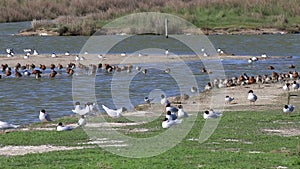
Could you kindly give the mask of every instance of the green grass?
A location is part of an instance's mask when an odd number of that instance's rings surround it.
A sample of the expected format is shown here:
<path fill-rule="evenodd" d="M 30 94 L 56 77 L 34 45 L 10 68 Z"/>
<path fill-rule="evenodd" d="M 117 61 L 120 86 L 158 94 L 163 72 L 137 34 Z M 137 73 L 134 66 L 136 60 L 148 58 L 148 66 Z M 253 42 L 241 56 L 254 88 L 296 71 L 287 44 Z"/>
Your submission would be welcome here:
<path fill-rule="evenodd" d="M 121 157 L 106 151 L 100 148 L 90 148 L 81 150 L 61 151 L 38 154 L 29 154 L 22 156 L 7 157 L 1 156 L 0 159 L 1 168 L 104 168 L 273 168 L 279 166 L 285 166 L 291 168 L 300 168 L 300 143 L 299 136 L 291 136 L 287 137 L 265 133 L 262 129 L 296 129 L 300 130 L 300 111 L 296 112 L 291 115 L 283 115 L 281 111 L 263 111 L 259 112 L 243 111 L 238 112 L 225 112 L 217 128 L 211 137 L 205 142 L 201 144 L 197 141 L 192 141 L 187 139 L 194 138 L 198 138 L 201 130 L 205 122 L 199 114 L 194 126 L 187 136 L 175 147 L 157 156 L 146 158 L 131 158 Z M 79 142 L 86 142 L 88 139 L 85 133 L 81 128 L 70 132 L 43 131 L 21 132 L 13 132 L 0 135 L 0 143 L 2 146 L 7 145 L 45 145 L 43 144 L 74 146 Z M 134 137 L 149 137 L 165 131 L 160 126 L 160 118 L 154 121 L 143 125 L 122 127 L 122 129 L 147 128 L 152 130 L 148 133 L 133 133 L 129 132 L 124 134 Z M 259 154 L 249 153 L 251 151 L 259 151 Z M 126 121 L 124 118 L 119 121 Z M 232 141 L 225 140 L 232 139 Z"/>

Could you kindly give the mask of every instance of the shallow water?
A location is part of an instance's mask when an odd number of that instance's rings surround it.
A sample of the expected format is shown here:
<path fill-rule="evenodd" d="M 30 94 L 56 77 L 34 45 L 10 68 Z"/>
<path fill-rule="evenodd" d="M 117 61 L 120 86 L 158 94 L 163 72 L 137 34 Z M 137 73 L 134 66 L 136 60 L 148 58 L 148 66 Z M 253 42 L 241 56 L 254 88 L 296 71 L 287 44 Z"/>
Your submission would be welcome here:
<path fill-rule="evenodd" d="M 193 84 L 193 79 L 196 79 L 196 84 L 200 91 L 209 80 L 224 72 L 226 77 L 237 76 L 245 72 L 249 75 L 266 74 L 270 74 L 273 70 L 266 69 L 270 65 L 275 66 L 275 71 L 280 72 L 286 72 L 290 70 L 288 66 L 293 63 L 299 72 L 300 62 L 300 35 L 216 35 L 208 37 L 217 49 L 219 47 L 229 53 L 233 53 L 237 55 L 260 55 L 263 53 L 270 55 L 282 55 L 286 56 L 293 55 L 293 58 L 287 59 L 260 60 L 253 64 L 248 64 L 247 60 L 222 60 L 222 66 L 219 66 L 218 61 L 206 61 L 172 63 L 150 64 L 139 64 L 143 68 L 147 68 L 148 71 L 146 75 L 133 69 L 132 73 L 122 72 L 114 74 L 98 71 L 94 81 L 87 82 L 90 88 L 94 86 L 98 105 L 104 104 L 110 107 L 114 107 L 114 104 L 119 105 L 126 105 L 129 109 L 138 104 L 142 103 L 145 96 L 155 97 L 160 96 L 160 93 L 164 93 L 168 96 L 172 96 L 185 93 L 191 95 L 190 88 Z M 34 122 L 38 122 L 38 114 L 40 109 L 46 109 L 51 115 L 53 119 L 68 115 L 72 115 L 73 103 L 73 82 L 74 78 L 67 76 L 63 69 L 62 74 L 53 79 L 47 77 L 37 80 L 32 77 L 23 77 L 19 79 L 12 77 L 5 77 L 0 80 L 0 105 L 1 109 L 0 116 L 0 121 L 8 121 L 17 124 L 26 124 Z M 29 26 L 30 22 L 23 22 L 21 23 L 12 23 L 0 24 L 0 53 L 5 53 L 5 49 L 9 47 L 13 47 L 16 53 L 23 53 L 23 48 L 35 48 L 41 53 L 63 53 L 66 51 L 73 53 L 78 53 L 89 37 L 80 36 L 72 37 L 25 37 L 13 36 L 17 31 Z M 148 36 L 135 37 L 142 41 L 150 38 L 152 43 L 160 45 L 161 49 L 169 48 L 166 44 L 166 39 L 158 36 Z M 117 49 L 113 52 L 121 52 L 125 49 L 129 51 L 138 48 L 144 49 L 143 43 L 125 44 Z M 200 69 L 206 65 L 213 65 L 217 65 L 210 71 L 214 72 L 209 76 L 200 72 Z M 179 45 L 175 43 L 173 49 L 179 53 L 186 53 L 187 51 Z M 172 69 L 170 74 L 164 73 L 163 70 L 168 67 Z M 42 74 L 47 74 L 51 71 L 47 70 Z M 88 92 L 83 86 L 82 91 Z M 186 63 L 186 67 L 182 68 Z M 75 102 L 77 95 L 74 99 Z"/>

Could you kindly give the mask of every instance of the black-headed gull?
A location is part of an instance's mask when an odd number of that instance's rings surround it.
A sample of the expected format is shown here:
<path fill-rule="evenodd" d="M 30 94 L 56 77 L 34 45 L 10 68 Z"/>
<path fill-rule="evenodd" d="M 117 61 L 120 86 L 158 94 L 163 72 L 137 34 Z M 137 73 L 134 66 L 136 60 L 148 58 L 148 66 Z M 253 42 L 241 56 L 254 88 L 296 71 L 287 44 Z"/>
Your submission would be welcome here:
<path fill-rule="evenodd" d="M 57 131 L 69 131 L 74 129 L 74 127 L 72 126 L 62 126 L 64 125 L 60 122 L 59 122 L 57 127 Z"/>
<path fill-rule="evenodd" d="M 104 105 L 102 105 L 102 107 L 110 117 L 115 118 L 117 118 L 121 116 L 122 112 L 126 111 L 126 108 L 123 107 L 115 110 L 113 109 L 111 109 L 107 107 Z"/>
<path fill-rule="evenodd" d="M 229 104 L 230 103 L 234 100 L 234 98 L 229 96 L 226 96 L 225 99 L 225 103 Z"/>
<path fill-rule="evenodd" d="M 148 97 L 145 97 L 144 99 L 145 103 L 150 104 L 151 102 L 151 101 L 155 100 Z"/>
<path fill-rule="evenodd" d="M 295 80 L 292 85 L 292 87 L 294 90 L 298 90 L 300 86 L 299 83 L 298 84 Z"/>
<path fill-rule="evenodd" d="M 178 109 L 175 107 L 171 106 L 170 102 L 169 104 L 168 102 L 166 105 L 166 112 L 171 111 L 169 112 L 176 113 L 178 112 Z"/>
<path fill-rule="evenodd" d="M 182 105 L 178 105 L 178 117 L 179 119 L 183 118 L 187 118 L 189 115 L 183 110 L 183 106 Z"/>
<path fill-rule="evenodd" d="M 84 115 L 82 115 L 80 119 L 78 121 L 78 126 L 81 126 L 82 127 L 86 125 L 86 120 Z"/>
<path fill-rule="evenodd" d="M 290 104 L 291 105 L 284 105 L 283 110 L 284 113 L 289 113 L 293 112 L 294 108 L 294 106 Z"/>
<path fill-rule="evenodd" d="M 285 91 L 290 91 L 290 87 L 289 89 L 290 83 L 287 83 L 281 88 Z"/>
<path fill-rule="evenodd" d="M 210 111 L 206 110 L 203 114 L 203 117 L 204 119 L 217 118 L 222 116 L 222 113 L 216 112 L 212 111 L 214 110 L 208 110 Z"/>
<path fill-rule="evenodd" d="M 255 103 L 257 99 L 257 97 L 254 93 L 253 90 L 249 90 L 247 99 L 251 102 L 249 103 Z"/>
<path fill-rule="evenodd" d="M 52 121 L 49 114 L 44 110 L 46 109 L 42 109 L 41 111 L 40 109 L 39 118 L 41 122 L 47 122 Z"/>
<path fill-rule="evenodd" d="M 86 107 L 82 109 L 80 106 L 80 102 L 76 102 L 75 105 L 75 109 L 73 110 L 72 111 L 77 114 L 82 115 L 84 115 L 90 112 L 90 106 L 88 105 L 84 106 Z"/>
<path fill-rule="evenodd" d="M 167 111 L 166 118 L 168 118 L 168 120 L 176 120 L 177 119 L 177 115 L 176 114 L 171 112 L 172 111 Z"/>
<path fill-rule="evenodd" d="M 162 128 L 169 128 L 173 126 L 181 123 L 183 121 L 181 120 L 177 120 L 179 119 L 175 120 L 168 120 L 168 118 L 164 118 L 162 122 Z"/>

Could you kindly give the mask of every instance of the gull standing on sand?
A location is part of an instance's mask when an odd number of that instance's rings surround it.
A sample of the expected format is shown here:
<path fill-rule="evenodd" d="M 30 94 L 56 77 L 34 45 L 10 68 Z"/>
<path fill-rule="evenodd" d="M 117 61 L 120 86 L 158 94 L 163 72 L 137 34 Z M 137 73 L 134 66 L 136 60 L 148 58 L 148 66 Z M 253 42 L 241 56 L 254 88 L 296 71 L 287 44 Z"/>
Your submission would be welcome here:
<path fill-rule="evenodd" d="M 145 97 L 144 99 L 145 103 L 150 104 L 151 104 L 151 101 L 155 100 L 153 99 L 148 98 L 150 97 Z"/>
<path fill-rule="evenodd" d="M 292 87 L 294 90 L 298 90 L 300 85 L 299 86 L 299 82 L 298 84 L 295 80 L 292 85 Z"/>
<path fill-rule="evenodd" d="M 33 55 L 35 55 L 35 56 L 40 54 L 38 52 L 35 48 L 33 51 Z"/>
<path fill-rule="evenodd" d="M 212 110 L 208 110 L 210 111 L 207 110 L 205 112 L 204 110 L 203 117 L 204 119 L 217 118 L 222 116 L 222 113 L 216 112 Z"/>
<path fill-rule="evenodd" d="M 54 53 L 52 53 L 51 56 L 52 58 L 56 58 L 58 56 Z"/>
<path fill-rule="evenodd" d="M 57 127 L 57 131 L 69 131 L 74 129 L 74 127 L 70 126 L 65 126 L 61 123 L 63 122 L 59 122 Z"/>
<path fill-rule="evenodd" d="M 255 103 L 257 99 L 257 97 L 254 93 L 253 90 L 249 90 L 247 99 L 250 101 L 250 105 L 251 103 Z"/>
<path fill-rule="evenodd" d="M 230 103 L 234 100 L 234 98 L 227 95 L 225 98 L 225 103 L 229 104 Z"/>
<path fill-rule="evenodd" d="M 284 113 L 289 113 L 293 112 L 294 108 L 294 106 L 290 104 L 291 105 L 284 105 L 283 110 Z"/>
<path fill-rule="evenodd" d="M 41 111 L 40 109 L 39 118 L 41 122 L 47 122 L 52 121 L 49 114 L 44 110 L 46 109 L 42 109 Z"/>
<path fill-rule="evenodd" d="M 75 105 L 75 109 L 71 111 L 73 112 L 80 115 L 84 115 L 90 112 L 90 106 L 88 105 L 85 106 L 85 108 L 81 108 L 80 106 L 80 102 L 76 102 Z"/>
<path fill-rule="evenodd" d="M 290 83 L 287 83 L 281 88 L 285 91 L 290 91 L 290 87 L 289 89 Z"/>
<path fill-rule="evenodd" d="M 183 110 L 183 106 L 182 105 L 178 105 L 178 119 L 187 118 L 189 115 Z"/>
<path fill-rule="evenodd" d="M 79 118 L 77 125 L 78 123 L 78 126 L 82 127 L 86 125 L 86 120 L 84 115 L 82 115 L 80 119 Z"/>
<path fill-rule="evenodd" d="M 126 111 L 126 108 L 123 107 L 116 110 L 112 109 L 109 108 L 104 105 L 102 105 L 102 107 L 109 116 L 113 118 L 117 118 L 121 116 L 122 112 Z"/>
<path fill-rule="evenodd" d="M 19 127 L 19 125 L 14 125 L 7 122 L 0 121 L 0 128 L 2 131 L 2 133 L 5 133 L 5 130 L 8 129 L 15 129 Z"/>

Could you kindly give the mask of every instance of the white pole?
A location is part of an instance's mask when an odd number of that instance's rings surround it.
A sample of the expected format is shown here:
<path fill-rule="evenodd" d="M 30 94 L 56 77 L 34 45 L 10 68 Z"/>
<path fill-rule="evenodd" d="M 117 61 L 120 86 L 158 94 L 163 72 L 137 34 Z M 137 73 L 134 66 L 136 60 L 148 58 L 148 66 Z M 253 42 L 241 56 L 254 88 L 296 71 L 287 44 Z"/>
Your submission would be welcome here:
<path fill-rule="evenodd" d="M 169 20 L 165 19 L 165 37 L 168 38 L 168 21 Z"/>

